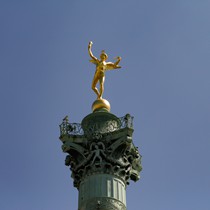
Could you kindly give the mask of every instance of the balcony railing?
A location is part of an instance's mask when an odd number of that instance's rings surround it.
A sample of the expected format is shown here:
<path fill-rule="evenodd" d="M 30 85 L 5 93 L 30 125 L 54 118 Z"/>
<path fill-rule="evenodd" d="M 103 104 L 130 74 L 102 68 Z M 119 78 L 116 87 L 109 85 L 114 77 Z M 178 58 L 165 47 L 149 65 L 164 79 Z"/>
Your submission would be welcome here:
<path fill-rule="evenodd" d="M 77 135 L 81 136 L 84 135 L 84 131 L 80 123 L 69 123 L 68 118 L 69 117 L 65 117 L 60 125 L 60 134 L 61 136 L 68 135 L 73 136 Z M 112 129 L 115 130 L 119 130 L 127 127 L 132 129 L 133 127 L 133 117 L 129 114 L 127 114 L 123 117 L 118 118 L 119 120 L 119 124 L 114 124 L 112 125 L 116 127 Z"/>

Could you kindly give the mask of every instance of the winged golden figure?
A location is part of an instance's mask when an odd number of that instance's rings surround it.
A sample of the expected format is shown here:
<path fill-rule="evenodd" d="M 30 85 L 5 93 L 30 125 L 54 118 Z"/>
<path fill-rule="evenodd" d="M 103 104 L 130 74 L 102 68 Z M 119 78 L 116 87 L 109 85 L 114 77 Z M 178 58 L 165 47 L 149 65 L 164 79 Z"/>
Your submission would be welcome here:
<path fill-rule="evenodd" d="M 118 69 L 122 67 L 118 65 L 121 60 L 121 57 L 116 57 L 116 62 L 114 63 L 110 62 L 106 62 L 107 58 L 108 60 L 108 55 L 106 54 L 104 50 L 102 50 L 100 57 L 100 59 L 96 58 L 93 54 L 91 49 L 93 44 L 90 40 L 88 47 L 88 51 L 91 58 L 90 62 L 96 65 L 96 69 L 92 83 L 92 88 L 93 90 L 96 94 L 98 99 L 102 99 L 102 96 L 104 91 L 105 73 L 108 70 Z M 99 91 L 98 88 L 96 86 L 99 81 L 100 87 Z"/>

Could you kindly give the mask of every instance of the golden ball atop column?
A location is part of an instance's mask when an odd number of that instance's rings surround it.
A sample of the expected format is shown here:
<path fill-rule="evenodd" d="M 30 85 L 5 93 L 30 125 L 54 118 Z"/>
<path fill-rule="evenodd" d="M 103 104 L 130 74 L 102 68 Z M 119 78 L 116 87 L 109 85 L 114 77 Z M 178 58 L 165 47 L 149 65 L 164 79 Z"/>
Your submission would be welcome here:
<path fill-rule="evenodd" d="M 106 111 L 110 112 L 110 107 L 111 107 L 109 102 L 105 99 L 98 99 L 94 101 L 92 105 L 92 110 L 93 112 L 98 111 Z"/>

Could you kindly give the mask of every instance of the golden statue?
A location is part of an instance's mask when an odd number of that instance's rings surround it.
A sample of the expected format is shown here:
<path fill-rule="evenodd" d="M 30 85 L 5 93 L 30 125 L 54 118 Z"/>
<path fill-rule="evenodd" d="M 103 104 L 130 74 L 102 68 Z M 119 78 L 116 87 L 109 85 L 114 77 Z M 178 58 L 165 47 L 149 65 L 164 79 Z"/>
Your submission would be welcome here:
<path fill-rule="evenodd" d="M 98 99 L 102 99 L 102 96 L 104 91 L 105 73 L 106 70 L 109 70 L 121 68 L 122 67 L 118 65 L 121 59 L 119 56 L 115 58 L 116 62 L 114 63 L 110 62 L 106 62 L 107 58 L 108 60 L 108 56 L 104 51 L 104 50 L 102 51 L 100 56 L 100 60 L 93 55 L 91 50 L 92 46 L 93 43 L 90 40 L 88 47 L 89 56 L 93 59 L 89 61 L 96 65 L 96 69 L 94 77 L 92 83 L 92 88 L 93 90 L 96 94 Z M 99 81 L 100 85 L 100 90 L 98 90 L 96 86 Z"/>

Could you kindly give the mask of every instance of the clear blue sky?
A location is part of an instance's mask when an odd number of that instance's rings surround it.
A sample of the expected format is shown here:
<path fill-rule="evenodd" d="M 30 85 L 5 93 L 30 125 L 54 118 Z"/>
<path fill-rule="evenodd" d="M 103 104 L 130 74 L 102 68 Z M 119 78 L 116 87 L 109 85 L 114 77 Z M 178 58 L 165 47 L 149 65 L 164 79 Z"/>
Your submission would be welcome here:
<path fill-rule="evenodd" d="M 122 58 L 120 71 L 107 72 L 104 97 L 110 101 L 113 113 L 120 117 L 128 113 L 134 116 L 134 143 L 141 149 L 143 169 L 139 182 L 130 184 L 127 189 L 127 204 L 129 210 L 210 210 L 210 11 L 210 1 L 206 0 L 110 0 L 106 1 L 42 0 L 0 0 L 0 7 L 0 120 L 0 140 L 0 210 L 77 210 L 77 190 L 73 188 L 73 181 L 70 176 L 70 171 L 64 164 L 65 155 L 62 151 L 59 139 L 59 125 L 64 115 L 70 115 L 70 122 L 79 122 L 91 112 L 91 105 L 96 96 L 91 89 L 91 83 L 95 68 L 89 61 L 87 47 L 89 40 L 93 41 L 93 53 L 98 57 L 101 50 L 105 49 L 111 62 L 119 54 Z"/>

